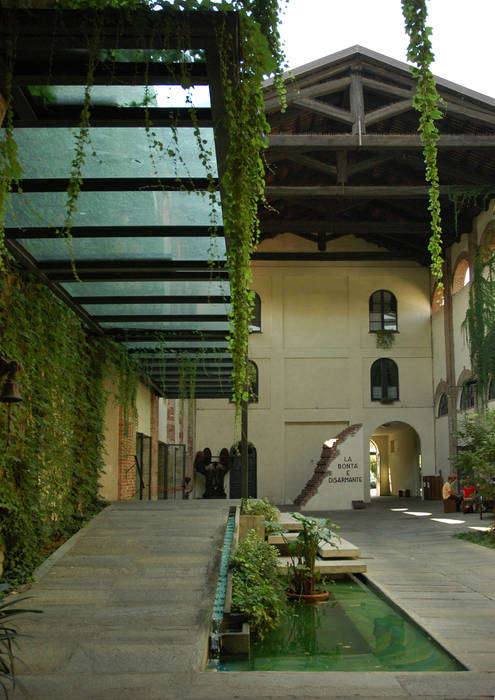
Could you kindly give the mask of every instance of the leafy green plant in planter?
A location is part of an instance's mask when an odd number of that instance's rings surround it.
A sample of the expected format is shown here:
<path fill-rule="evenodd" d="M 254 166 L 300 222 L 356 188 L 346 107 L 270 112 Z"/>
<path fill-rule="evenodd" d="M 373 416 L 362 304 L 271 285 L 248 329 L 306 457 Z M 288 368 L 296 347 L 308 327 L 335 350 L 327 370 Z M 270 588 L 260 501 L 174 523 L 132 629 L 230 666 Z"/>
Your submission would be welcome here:
<path fill-rule="evenodd" d="M 279 511 L 277 507 L 269 502 L 268 498 L 262 499 L 249 498 L 241 500 L 241 515 L 260 515 L 265 517 L 265 527 L 277 521 L 279 516 Z"/>
<path fill-rule="evenodd" d="M 239 544 L 230 561 L 232 573 L 232 609 L 245 615 L 249 620 L 252 634 L 256 637 L 262 639 L 269 630 L 278 626 L 287 608 L 284 578 L 280 575 L 277 564 L 278 552 L 276 548 L 260 538 L 254 530 L 250 530 L 246 536 Z"/>
<path fill-rule="evenodd" d="M 20 614 L 27 613 L 40 613 L 40 610 L 30 610 L 16 607 L 27 598 L 21 598 L 21 599 L 10 601 L 6 603 L 0 603 L 0 685 L 3 690 L 5 698 L 8 698 L 8 689 L 6 683 L 10 682 L 15 689 L 15 661 L 14 648 L 18 633 L 16 628 L 12 626 L 12 618 Z M 7 584 L 0 584 L 0 600 L 6 591 L 10 586 Z"/>
<path fill-rule="evenodd" d="M 376 347 L 380 349 L 390 349 L 393 345 L 395 341 L 395 331 L 389 330 L 381 329 L 376 331 Z"/>
<path fill-rule="evenodd" d="M 323 519 L 306 516 L 296 513 L 292 513 L 293 517 L 302 523 L 303 529 L 299 532 L 296 540 L 289 540 L 283 530 L 278 529 L 288 547 L 290 562 L 288 569 L 288 592 L 297 596 L 311 596 L 315 594 L 321 577 L 320 573 L 315 570 L 316 560 L 320 540 L 333 545 L 335 540 L 330 529 L 338 530 L 338 526 L 334 525 L 330 519 Z"/>

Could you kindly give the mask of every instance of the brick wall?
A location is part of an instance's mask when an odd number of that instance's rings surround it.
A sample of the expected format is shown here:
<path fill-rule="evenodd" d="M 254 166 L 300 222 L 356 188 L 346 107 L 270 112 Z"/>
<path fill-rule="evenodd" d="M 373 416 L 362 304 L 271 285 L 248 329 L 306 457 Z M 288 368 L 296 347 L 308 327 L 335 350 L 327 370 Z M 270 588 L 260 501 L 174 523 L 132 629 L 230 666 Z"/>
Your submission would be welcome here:
<path fill-rule="evenodd" d="M 159 398 L 152 391 L 150 395 L 151 407 L 150 411 L 152 448 L 151 455 L 151 500 L 157 499 L 158 491 L 158 442 L 159 438 L 158 419 L 158 414 Z"/>
<path fill-rule="evenodd" d="M 136 469 L 135 465 L 136 435 L 136 425 L 133 416 L 130 416 L 126 428 L 124 420 L 124 411 L 121 406 L 119 413 L 119 438 L 118 477 L 118 498 L 122 500 L 134 498 L 136 494 Z"/>

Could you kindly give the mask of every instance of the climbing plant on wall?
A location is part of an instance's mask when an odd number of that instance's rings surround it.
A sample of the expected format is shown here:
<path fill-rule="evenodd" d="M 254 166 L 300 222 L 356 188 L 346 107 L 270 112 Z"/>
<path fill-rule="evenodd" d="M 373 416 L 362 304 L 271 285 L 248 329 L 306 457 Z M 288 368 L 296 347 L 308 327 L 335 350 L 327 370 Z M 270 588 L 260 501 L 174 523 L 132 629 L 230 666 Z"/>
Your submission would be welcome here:
<path fill-rule="evenodd" d="M 412 69 L 413 74 L 417 79 L 417 89 L 413 104 L 420 114 L 419 123 L 419 130 L 425 164 L 425 177 L 430 186 L 429 193 L 429 208 L 431 220 L 431 233 L 428 247 L 431 257 L 431 270 L 433 275 L 441 281 L 442 275 L 442 237 L 439 189 L 439 179 L 437 163 L 437 143 L 439 135 L 435 121 L 443 117 L 439 107 L 441 100 L 436 88 L 435 80 L 430 68 L 434 58 L 431 41 L 432 29 L 427 26 L 427 13 L 426 0 L 401 0 L 406 30 L 410 40 L 406 57 L 415 65 Z"/>
<path fill-rule="evenodd" d="M 475 259 L 469 294 L 469 303 L 465 319 L 462 326 L 469 348 L 473 378 L 476 382 L 477 399 L 481 408 L 486 408 L 490 381 L 495 375 L 495 256 L 491 255 L 487 260 L 486 252 L 479 248 Z"/>
<path fill-rule="evenodd" d="M 12 407 L 12 424 L 10 442 L 7 447 L 6 405 L 0 403 L 0 537 L 6 549 L 5 576 L 11 580 L 25 580 L 39 562 L 41 549 L 48 543 L 71 534 L 101 507 L 98 495 L 98 481 L 103 464 L 104 416 L 107 397 L 102 384 L 110 372 L 118 376 L 115 399 L 130 409 L 135 395 L 135 375 L 129 375 L 126 362 L 119 363 L 120 348 L 107 340 L 88 336 L 79 319 L 42 284 L 9 270 L 0 279 L 0 354 L 6 358 L 19 360 L 22 366 L 17 375 L 23 402 Z"/>

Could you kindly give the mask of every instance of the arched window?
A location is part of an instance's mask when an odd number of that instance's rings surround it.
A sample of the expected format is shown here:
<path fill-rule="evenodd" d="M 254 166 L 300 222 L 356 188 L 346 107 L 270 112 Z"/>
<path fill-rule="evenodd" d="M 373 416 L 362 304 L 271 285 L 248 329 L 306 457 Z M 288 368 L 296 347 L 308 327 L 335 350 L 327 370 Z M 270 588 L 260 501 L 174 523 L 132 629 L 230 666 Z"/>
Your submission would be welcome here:
<path fill-rule="evenodd" d="M 390 291 L 384 290 L 378 290 L 371 295 L 369 301 L 369 316 L 370 332 L 375 332 L 379 330 L 384 330 L 397 331 L 397 301 L 395 296 Z"/>
<path fill-rule="evenodd" d="M 442 393 L 439 400 L 438 407 L 437 416 L 440 417 L 447 415 L 448 415 L 448 402 L 447 395 L 446 393 Z"/>
<path fill-rule="evenodd" d="M 443 307 L 445 303 L 444 294 L 444 290 L 441 286 L 436 286 L 433 294 L 432 301 L 432 313 L 436 313 L 438 311 Z"/>
<path fill-rule="evenodd" d="M 261 300 L 259 294 L 255 293 L 253 312 L 250 325 L 249 323 L 249 331 L 252 333 L 257 333 L 261 332 Z"/>
<path fill-rule="evenodd" d="M 399 387 L 398 368 L 395 362 L 388 358 L 380 358 L 373 363 L 371 367 L 371 401 L 388 401 L 399 400 Z"/>
<path fill-rule="evenodd" d="M 459 260 L 456 266 L 453 278 L 452 293 L 456 293 L 466 286 L 470 281 L 470 271 L 468 259 L 464 257 Z"/>
<path fill-rule="evenodd" d="M 460 409 L 465 410 L 474 407 L 475 402 L 476 382 L 471 380 L 464 383 L 462 388 L 460 402 Z"/>

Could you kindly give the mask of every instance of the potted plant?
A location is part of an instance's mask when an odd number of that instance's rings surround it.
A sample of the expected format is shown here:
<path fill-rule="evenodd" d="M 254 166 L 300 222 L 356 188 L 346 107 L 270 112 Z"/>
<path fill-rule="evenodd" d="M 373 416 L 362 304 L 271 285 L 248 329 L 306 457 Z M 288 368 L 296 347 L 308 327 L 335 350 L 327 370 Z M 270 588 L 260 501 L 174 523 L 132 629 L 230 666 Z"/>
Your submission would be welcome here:
<path fill-rule="evenodd" d="M 292 513 L 293 517 L 302 523 L 302 527 L 295 540 L 289 540 L 284 532 L 278 530 L 287 545 L 290 561 L 288 568 L 288 588 L 287 593 L 289 597 L 303 599 L 307 602 L 315 602 L 328 598 L 328 591 L 318 591 L 317 586 L 321 576 L 315 567 L 319 544 L 322 541 L 334 546 L 335 538 L 329 528 L 338 529 L 329 519 L 323 519 L 306 516 L 296 513 Z"/>
<path fill-rule="evenodd" d="M 247 498 L 241 500 L 241 506 L 239 526 L 239 540 L 242 540 L 250 529 L 255 529 L 258 534 L 263 540 L 265 533 L 271 531 L 271 524 L 279 519 L 279 510 L 266 499 Z"/>

